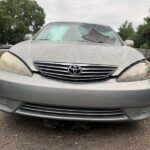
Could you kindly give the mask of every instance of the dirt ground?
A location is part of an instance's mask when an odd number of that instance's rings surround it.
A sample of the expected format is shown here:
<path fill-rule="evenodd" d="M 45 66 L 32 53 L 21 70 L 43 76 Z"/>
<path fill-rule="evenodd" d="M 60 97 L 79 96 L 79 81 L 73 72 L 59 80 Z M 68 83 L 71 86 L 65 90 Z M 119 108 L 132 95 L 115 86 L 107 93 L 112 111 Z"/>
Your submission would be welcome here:
<path fill-rule="evenodd" d="M 25 117 L 13 115 L 1 112 L 0 113 L 0 150 L 150 150 L 150 119 L 140 122 L 132 124 L 128 123 L 108 123 L 94 123 L 72 122 L 62 122 L 58 124 L 58 122 L 54 122 L 47 124 L 51 127 L 46 127 L 43 120 L 39 119 Z"/>

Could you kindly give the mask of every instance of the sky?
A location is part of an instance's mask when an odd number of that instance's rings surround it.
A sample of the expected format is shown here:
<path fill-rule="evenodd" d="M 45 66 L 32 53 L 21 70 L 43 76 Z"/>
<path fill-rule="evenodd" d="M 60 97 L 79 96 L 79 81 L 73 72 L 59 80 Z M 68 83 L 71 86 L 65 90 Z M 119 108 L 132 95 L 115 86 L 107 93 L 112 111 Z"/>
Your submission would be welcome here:
<path fill-rule="evenodd" d="M 141 23 L 143 23 L 143 18 L 149 15 L 150 1 L 150 0 L 37 0 L 38 3 L 44 8 L 46 15 L 46 23 L 48 23 L 52 21 L 64 21 L 62 20 L 69 21 L 75 21 L 90 22 L 102 24 L 112 26 L 116 31 L 120 25 L 126 20 L 132 21 L 135 28 Z"/>

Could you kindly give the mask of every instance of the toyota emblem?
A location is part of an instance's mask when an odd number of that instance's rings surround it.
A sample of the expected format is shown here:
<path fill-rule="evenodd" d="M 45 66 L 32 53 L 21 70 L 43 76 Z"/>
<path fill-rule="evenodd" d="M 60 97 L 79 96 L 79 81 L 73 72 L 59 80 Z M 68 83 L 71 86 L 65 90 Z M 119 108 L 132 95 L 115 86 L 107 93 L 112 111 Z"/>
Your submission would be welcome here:
<path fill-rule="evenodd" d="M 68 68 L 68 72 L 73 75 L 77 75 L 81 74 L 82 70 L 83 69 L 79 66 L 77 65 L 73 65 Z"/>

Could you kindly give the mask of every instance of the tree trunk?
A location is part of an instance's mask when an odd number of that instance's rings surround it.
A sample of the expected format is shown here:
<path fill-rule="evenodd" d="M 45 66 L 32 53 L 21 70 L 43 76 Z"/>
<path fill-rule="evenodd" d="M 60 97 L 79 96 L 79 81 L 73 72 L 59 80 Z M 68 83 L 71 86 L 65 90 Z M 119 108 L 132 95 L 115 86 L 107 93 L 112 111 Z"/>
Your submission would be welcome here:
<path fill-rule="evenodd" d="M 2 42 L 1 40 L 2 44 L 5 44 L 5 35 L 3 31 L 1 33 L 1 38 Z"/>

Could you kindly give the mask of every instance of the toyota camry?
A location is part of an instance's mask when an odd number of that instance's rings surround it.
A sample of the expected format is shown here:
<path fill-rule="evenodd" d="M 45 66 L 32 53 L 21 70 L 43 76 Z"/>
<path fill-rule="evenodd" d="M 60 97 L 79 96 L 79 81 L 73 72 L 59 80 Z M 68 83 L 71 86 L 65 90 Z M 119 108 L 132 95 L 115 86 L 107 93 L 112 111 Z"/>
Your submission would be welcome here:
<path fill-rule="evenodd" d="M 124 42 L 112 28 L 108 26 L 97 24 L 73 22 L 51 22 L 42 29 L 33 37 L 29 34 L 25 36 L 26 41 L 20 43 L 14 46 L 7 52 L 3 53 L 0 58 L 0 110 L 11 113 L 41 118 L 65 120 L 92 121 L 137 121 L 150 117 L 150 64 L 139 51 L 133 48 L 134 42 L 130 40 Z"/>

